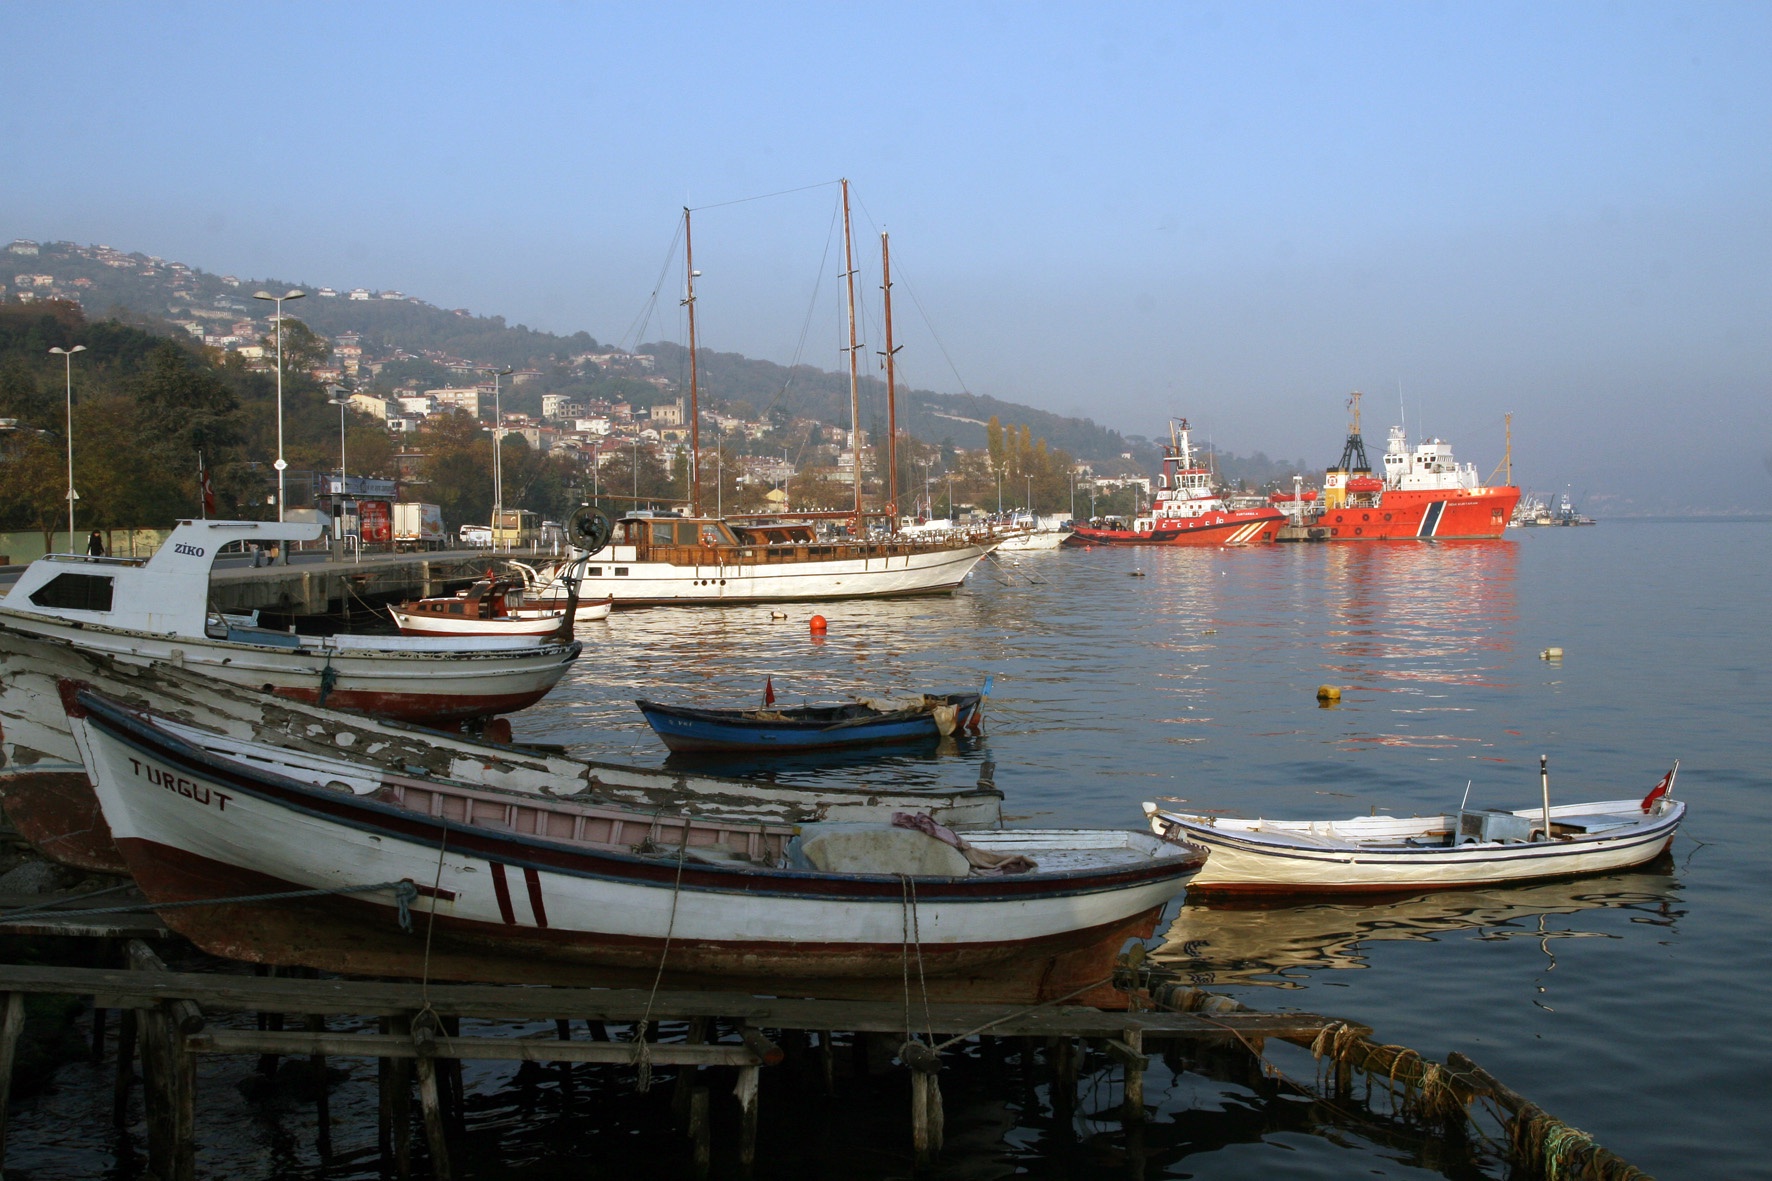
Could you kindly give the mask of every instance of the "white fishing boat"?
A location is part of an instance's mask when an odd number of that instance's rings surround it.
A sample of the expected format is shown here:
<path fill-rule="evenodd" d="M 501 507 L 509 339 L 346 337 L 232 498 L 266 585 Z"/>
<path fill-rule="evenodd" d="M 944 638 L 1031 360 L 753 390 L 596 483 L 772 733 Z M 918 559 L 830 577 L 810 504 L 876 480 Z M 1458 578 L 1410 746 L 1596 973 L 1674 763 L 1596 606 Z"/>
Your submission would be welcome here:
<path fill-rule="evenodd" d="M 11 825 L 47 858 L 79 868 L 108 873 L 128 872 L 102 817 L 71 735 L 62 698 L 65 688 L 86 685 L 135 708 L 151 708 L 174 724 L 191 726 L 190 738 L 226 751 L 246 742 L 273 743 L 291 756 L 324 761 L 344 756 L 419 776 L 533 795 L 550 795 L 647 810 L 684 811 L 787 824 L 834 821 L 875 822 L 900 809 L 928 814 L 951 829 L 999 828 L 1002 794 L 989 780 L 958 786 L 909 787 L 893 781 L 798 785 L 573 758 L 560 748 L 519 745 L 446 732 L 322 707 L 220 682 L 193 669 L 123 662 L 68 642 L 24 634 L 0 622 L 0 802 Z"/>
<path fill-rule="evenodd" d="M 1547 799 L 1538 807 L 1510 811 L 1462 808 L 1457 813 L 1404 817 L 1375 815 L 1333 820 L 1276 820 L 1178 812 L 1151 801 L 1143 804 L 1153 830 L 1162 837 L 1204 846 L 1212 856 L 1193 888 L 1200 894 L 1299 895 L 1390 892 L 1498 884 L 1619 870 L 1647 863 L 1668 850 L 1687 806 L 1670 795 L 1678 764 L 1645 797 L 1550 806 Z"/>
<path fill-rule="evenodd" d="M 586 601 L 571 594 L 571 578 L 563 576 L 558 579 L 562 593 L 557 605 L 527 606 L 525 577 L 498 577 L 489 569 L 485 577 L 454 595 L 424 598 L 388 608 L 390 617 L 403 635 L 446 636 L 521 636 L 570 638 L 576 623 L 607 619 L 613 603 L 608 599 Z M 574 575 L 582 572 L 575 566 L 568 572 Z"/>
<path fill-rule="evenodd" d="M 216 679 L 297 699 L 409 720 L 446 724 L 512 712 L 536 702 L 558 682 L 581 649 L 578 644 L 531 637 L 442 639 L 376 636 L 307 637 L 249 625 L 209 610 L 209 581 L 218 553 L 236 542 L 279 544 L 319 539 L 319 524 L 204 520 L 181 520 L 161 547 L 147 560 L 51 554 L 30 564 L 0 604 L 0 624 L 28 635 L 54 638 L 134 664 L 164 663 L 199 670 Z"/>
<path fill-rule="evenodd" d="M 920 996 L 1027 1004 L 1108 994 L 1116 956 L 1129 938 L 1149 937 L 1165 904 L 1180 895 L 1205 858 L 1199 850 L 1136 832 L 1105 830 L 998 831 L 959 837 L 925 817 L 902 815 L 887 824 L 794 827 L 710 821 L 479 789 L 365 768 L 316 769 L 257 743 L 223 751 L 195 745 L 156 719 L 84 690 L 70 703 L 70 723 L 110 827 L 137 884 L 173 928 L 213 955 L 359 974 L 574 984 L 664 983 L 665 987 L 742 987 L 803 996 L 903 996 L 907 956 L 915 956 Z"/>

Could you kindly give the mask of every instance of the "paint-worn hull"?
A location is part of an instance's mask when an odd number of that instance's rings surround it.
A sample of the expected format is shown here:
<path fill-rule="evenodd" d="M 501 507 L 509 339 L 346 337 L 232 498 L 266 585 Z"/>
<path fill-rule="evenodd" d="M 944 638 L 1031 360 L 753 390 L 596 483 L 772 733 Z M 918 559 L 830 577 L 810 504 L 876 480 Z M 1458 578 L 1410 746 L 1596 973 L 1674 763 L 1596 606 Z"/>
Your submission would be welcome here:
<path fill-rule="evenodd" d="M 265 690 L 297 700 L 333 705 L 406 721 L 442 726 L 522 709 L 544 697 L 563 676 L 580 649 L 579 643 L 541 644 L 525 640 L 525 646 L 452 651 L 443 646 L 372 649 L 361 644 L 308 643 L 298 647 L 190 637 L 168 637 L 34 616 L 0 608 L 0 627 L 47 639 L 60 639 L 125 663 L 170 665 L 194 670 L 237 687 Z"/>
<path fill-rule="evenodd" d="M 808 788 L 583 760 L 348 713 L 223 684 L 191 670 L 123 662 L 61 640 L 27 635 L 0 624 L 0 791 L 8 814 L 23 836 L 50 858 L 83 869 L 120 873 L 125 866 L 101 818 L 68 725 L 57 681 L 70 678 L 134 707 L 151 708 L 230 738 L 265 741 L 316 757 L 354 755 L 421 774 L 522 792 L 589 797 L 641 808 L 745 816 L 786 823 L 880 820 L 895 810 L 924 811 L 952 829 L 982 829 L 1000 826 L 1002 793 L 993 787 L 903 789 L 884 784 Z"/>
<path fill-rule="evenodd" d="M 974 842 L 994 851 L 1032 851 L 1058 868 L 1002 877 L 838 873 L 672 856 L 669 849 L 635 853 L 448 819 L 278 776 L 257 765 L 209 755 L 90 695 L 81 695 L 72 723 L 103 808 L 134 878 L 153 903 L 207 901 L 294 889 L 340 890 L 405 880 L 416 885 L 411 934 L 400 932 L 392 887 L 306 901 L 304 920 L 278 922 L 282 906 L 251 902 L 164 911 L 170 925 L 214 953 L 269 962 L 401 975 L 425 973 L 425 943 L 431 944 L 430 976 L 587 982 L 634 982 L 662 968 L 674 987 L 735 986 L 809 995 L 902 995 L 906 954 L 917 955 L 936 996 L 1011 1003 L 1053 1000 L 1106 984 L 1126 936 L 1150 931 L 1162 906 L 1182 892 L 1204 858 L 1198 851 L 1127 833 L 998 833 Z"/>

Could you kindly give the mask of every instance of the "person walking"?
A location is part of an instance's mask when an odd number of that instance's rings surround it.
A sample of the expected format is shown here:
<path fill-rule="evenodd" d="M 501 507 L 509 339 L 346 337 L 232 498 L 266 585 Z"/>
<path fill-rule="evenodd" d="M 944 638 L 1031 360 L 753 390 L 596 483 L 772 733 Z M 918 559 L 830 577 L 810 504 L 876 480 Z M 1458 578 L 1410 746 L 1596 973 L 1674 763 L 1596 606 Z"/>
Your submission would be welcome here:
<path fill-rule="evenodd" d="M 90 533 L 86 549 L 87 556 L 99 557 L 106 556 L 106 551 L 103 539 L 99 531 L 95 530 Z"/>

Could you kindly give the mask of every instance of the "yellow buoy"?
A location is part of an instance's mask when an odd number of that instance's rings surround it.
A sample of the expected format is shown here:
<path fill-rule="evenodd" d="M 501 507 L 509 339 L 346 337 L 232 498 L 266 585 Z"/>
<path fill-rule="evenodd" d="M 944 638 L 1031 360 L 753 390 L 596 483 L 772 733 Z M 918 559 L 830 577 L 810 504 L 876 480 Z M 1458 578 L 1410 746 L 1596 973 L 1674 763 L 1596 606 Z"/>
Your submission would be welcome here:
<path fill-rule="evenodd" d="M 1341 689 L 1333 685 L 1320 685 L 1316 695 L 1319 702 L 1327 704 L 1337 702 L 1341 699 Z"/>
<path fill-rule="evenodd" d="M 1562 648 L 1554 646 L 1548 647 L 1541 652 L 1541 659 L 1550 660 L 1559 660 L 1563 658 L 1564 653 Z"/>

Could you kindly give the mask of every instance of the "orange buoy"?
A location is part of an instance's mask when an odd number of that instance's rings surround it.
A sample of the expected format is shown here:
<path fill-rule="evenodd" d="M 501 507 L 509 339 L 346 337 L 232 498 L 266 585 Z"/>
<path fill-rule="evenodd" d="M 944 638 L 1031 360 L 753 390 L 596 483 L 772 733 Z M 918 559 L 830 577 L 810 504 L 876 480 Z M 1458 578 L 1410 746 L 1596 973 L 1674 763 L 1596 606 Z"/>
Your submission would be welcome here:
<path fill-rule="evenodd" d="M 815 635 L 821 635 L 825 633 L 827 629 L 827 620 L 821 615 L 815 615 L 811 617 L 809 622 L 810 632 Z"/>

